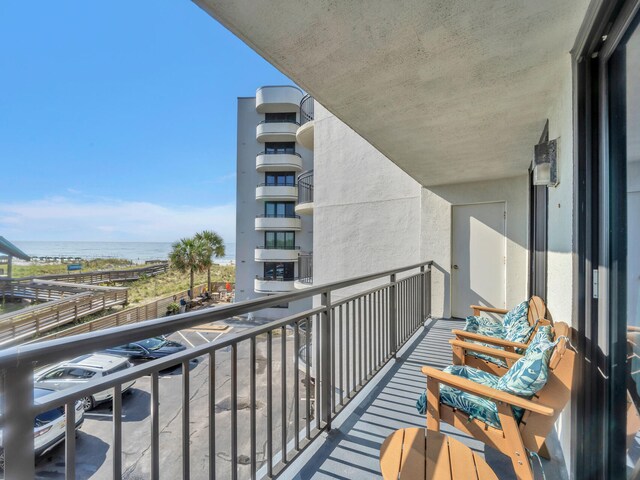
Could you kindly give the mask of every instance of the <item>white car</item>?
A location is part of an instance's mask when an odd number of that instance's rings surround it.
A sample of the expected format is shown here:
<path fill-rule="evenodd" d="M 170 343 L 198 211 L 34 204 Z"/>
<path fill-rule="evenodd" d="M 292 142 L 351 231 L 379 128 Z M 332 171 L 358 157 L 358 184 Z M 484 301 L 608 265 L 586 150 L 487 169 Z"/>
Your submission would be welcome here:
<path fill-rule="evenodd" d="M 66 419 L 64 407 L 59 407 L 42 413 L 35 417 L 34 424 L 34 439 L 35 455 L 40 456 L 44 454 L 60 443 L 65 440 L 66 424 Z M 84 410 L 82 402 L 78 401 L 75 405 L 75 429 L 79 430 L 84 420 Z M 53 390 L 38 387 L 34 387 L 34 400 L 36 404 L 41 397 L 51 394 Z M 0 429 L 0 469 L 4 469 L 5 460 L 4 451 L 2 440 L 2 432 Z"/>
<path fill-rule="evenodd" d="M 118 372 L 131 367 L 131 363 L 125 357 L 102 353 L 81 356 L 72 360 L 55 365 L 37 373 L 34 379 L 36 386 L 56 390 L 63 390 L 90 381 L 90 380 Z M 109 389 L 81 399 L 84 409 L 89 410 L 99 403 L 112 399 L 113 390 Z M 136 382 L 132 380 L 122 385 L 122 393 L 127 390 Z"/>

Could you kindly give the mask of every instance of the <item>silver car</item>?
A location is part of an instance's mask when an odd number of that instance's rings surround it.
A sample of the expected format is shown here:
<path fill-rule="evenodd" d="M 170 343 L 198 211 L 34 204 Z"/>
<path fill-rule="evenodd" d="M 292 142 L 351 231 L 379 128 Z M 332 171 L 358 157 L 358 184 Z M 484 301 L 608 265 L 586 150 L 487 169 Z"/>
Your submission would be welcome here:
<path fill-rule="evenodd" d="M 37 373 L 34 380 L 37 386 L 55 390 L 64 390 L 103 376 L 119 372 L 132 366 L 130 362 L 125 357 L 101 353 L 84 355 L 72 360 L 55 365 Z M 109 389 L 81 399 L 84 409 L 89 410 L 99 403 L 112 399 L 112 390 Z M 132 380 L 122 385 L 122 393 L 127 390 L 136 382 Z"/>
<path fill-rule="evenodd" d="M 57 445 L 65 440 L 66 426 L 66 419 L 64 407 L 59 407 L 42 413 L 35 417 L 34 424 L 34 441 L 35 455 L 40 456 L 45 454 Z M 84 412 L 82 403 L 78 401 L 75 405 L 75 429 L 79 430 L 84 420 Z M 52 390 L 34 387 L 34 402 L 39 403 L 41 398 L 52 393 Z M 5 457 L 3 441 L 3 432 L 0 428 L 0 469 L 4 470 L 5 462 Z M 0 397 L 0 404 L 2 400 Z"/>

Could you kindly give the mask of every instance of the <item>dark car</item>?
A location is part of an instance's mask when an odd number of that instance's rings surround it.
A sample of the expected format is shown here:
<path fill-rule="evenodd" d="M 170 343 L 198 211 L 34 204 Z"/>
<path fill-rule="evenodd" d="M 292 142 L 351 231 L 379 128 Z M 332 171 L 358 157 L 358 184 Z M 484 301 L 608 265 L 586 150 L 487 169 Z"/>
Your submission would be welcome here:
<path fill-rule="evenodd" d="M 118 355 L 127 356 L 134 363 L 141 363 L 147 361 L 164 357 L 185 350 L 185 346 L 177 342 L 160 337 L 154 337 L 143 340 L 134 342 L 124 345 L 110 348 L 105 350 L 106 353 Z"/>

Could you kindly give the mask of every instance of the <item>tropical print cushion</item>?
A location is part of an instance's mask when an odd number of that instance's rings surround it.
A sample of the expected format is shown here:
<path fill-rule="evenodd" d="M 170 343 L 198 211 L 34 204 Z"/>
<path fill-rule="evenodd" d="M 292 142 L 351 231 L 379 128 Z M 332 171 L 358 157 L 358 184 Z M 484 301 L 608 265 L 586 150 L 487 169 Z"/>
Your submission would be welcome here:
<path fill-rule="evenodd" d="M 469 355 L 486 361 L 505 368 L 507 367 L 507 363 L 503 359 L 494 357 L 486 354 L 471 351 L 467 351 L 468 356 Z M 504 348 L 491 345 L 487 345 L 492 348 L 497 349 L 503 350 Z"/>
<path fill-rule="evenodd" d="M 505 329 L 509 330 L 510 326 L 515 322 L 523 317 L 527 320 L 528 313 L 529 301 L 524 301 L 512 309 L 504 315 L 502 322 Z"/>
<path fill-rule="evenodd" d="M 498 381 L 495 388 L 516 395 L 526 397 L 530 397 L 536 393 L 546 384 L 548 377 L 548 364 L 553 348 L 557 342 L 552 342 L 547 338 L 544 337 L 545 333 L 544 330 L 540 335 L 536 335 L 535 340 L 535 344 L 529 346 L 526 351 L 524 356 L 515 362 L 503 376 Z"/>
<path fill-rule="evenodd" d="M 514 321 L 507 330 L 504 339 L 509 341 L 521 343 L 527 343 L 536 326 L 538 321 L 533 325 L 529 325 L 528 321 L 526 316 Z M 523 349 L 517 349 L 517 353 L 524 353 Z"/>
<path fill-rule="evenodd" d="M 504 338 L 506 331 L 503 325 L 500 321 L 487 317 L 479 316 L 467 316 L 464 331 L 497 338 Z"/>
<path fill-rule="evenodd" d="M 440 385 L 440 401 L 452 407 L 465 412 L 469 415 L 470 420 L 476 418 L 487 424 L 499 429 L 501 428 L 496 405 L 493 401 L 474 395 L 446 385 Z M 499 377 L 483 371 L 469 367 L 452 365 L 444 369 L 444 372 L 474 381 L 475 382 L 495 389 L 500 378 Z M 426 393 L 423 393 L 416 404 L 419 413 L 424 414 L 426 411 Z M 522 417 L 523 413 L 521 409 L 513 408 L 514 415 L 518 422 Z"/>

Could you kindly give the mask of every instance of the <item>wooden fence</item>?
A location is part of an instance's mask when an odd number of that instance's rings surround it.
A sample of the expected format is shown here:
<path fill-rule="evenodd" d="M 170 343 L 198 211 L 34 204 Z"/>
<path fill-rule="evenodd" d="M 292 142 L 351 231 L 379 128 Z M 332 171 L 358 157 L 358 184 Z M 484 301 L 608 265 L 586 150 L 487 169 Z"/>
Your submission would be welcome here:
<path fill-rule="evenodd" d="M 127 303 L 127 288 L 105 287 L 94 287 L 93 290 L 83 292 L 22 310 L 0 315 L 0 348 L 16 344 L 62 325 L 76 321 L 83 317 L 117 305 L 122 305 Z"/>

